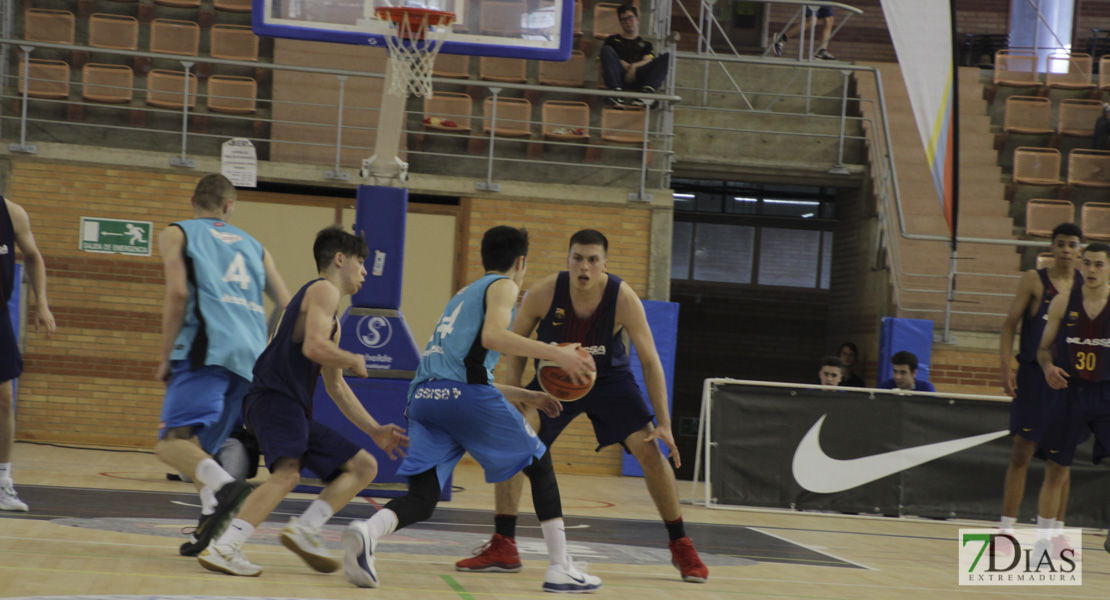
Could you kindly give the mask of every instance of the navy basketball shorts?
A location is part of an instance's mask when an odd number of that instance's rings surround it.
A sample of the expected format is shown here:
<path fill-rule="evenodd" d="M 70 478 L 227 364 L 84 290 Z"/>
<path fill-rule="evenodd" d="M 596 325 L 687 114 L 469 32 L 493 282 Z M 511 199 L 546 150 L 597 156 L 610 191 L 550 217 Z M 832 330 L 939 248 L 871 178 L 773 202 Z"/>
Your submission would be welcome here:
<path fill-rule="evenodd" d="M 6 302 L 0 302 L 0 382 L 6 382 L 16 379 L 21 375 L 23 368 L 23 361 L 18 346 L 14 330 L 10 318 L 10 311 Z"/>
<path fill-rule="evenodd" d="M 831 17 L 833 16 L 833 8 L 828 6 L 814 7 L 806 6 L 805 13 L 806 17 L 810 17 L 814 15 L 814 8 L 816 8 L 816 18 L 821 19 Z"/>
<path fill-rule="evenodd" d="M 654 417 L 631 373 L 598 379 L 589 393 L 578 401 L 563 402 L 563 413 L 552 419 L 540 411 L 541 425 L 539 435 L 544 444 L 551 446 L 564 429 L 580 414 L 585 413 L 592 423 L 598 445 L 595 452 L 607 446 L 619 443 L 623 446 L 626 438 L 653 421 Z M 533 380 L 526 388 L 541 391 L 538 380 Z"/>
<path fill-rule="evenodd" d="M 483 384 L 469 384 L 445 380 L 422 382 L 410 391 L 407 411 L 410 446 L 396 474 L 409 477 L 435 468 L 441 489 L 464 453 L 468 453 L 484 468 L 486 483 L 494 483 L 507 480 L 546 453 L 546 447 L 516 408 L 510 404 L 495 386 Z"/>
<path fill-rule="evenodd" d="M 1038 363 L 1019 363 L 1016 379 L 1017 388 L 1016 397 L 1012 400 L 1010 414 L 1010 435 L 1017 435 L 1034 442 L 1038 441 L 1048 420 L 1050 407 L 1060 393 L 1048 386 L 1044 373 Z"/>
<path fill-rule="evenodd" d="M 310 419 L 302 403 L 281 394 L 263 392 L 250 394 L 244 399 L 243 414 L 245 426 L 256 436 L 267 467 L 272 471 L 277 460 L 281 458 L 299 459 L 302 467 L 306 467 L 326 483 L 331 481 L 341 474 L 343 466 L 363 449 L 325 425 Z"/>
<path fill-rule="evenodd" d="M 195 369 L 191 368 L 188 360 L 173 361 L 173 373 L 167 388 L 162 407 L 159 438 L 163 438 L 167 430 L 184 427 L 192 427 L 203 449 L 211 455 L 215 455 L 229 434 L 241 411 L 242 400 L 249 388 L 250 381 L 221 366 L 207 365 Z"/>
<path fill-rule="evenodd" d="M 1110 455 L 1110 382 L 1083 383 L 1073 379 L 1053 404 L 1048 422 L 1040 442 L 1036 455 L 1064 466 L 1070 466 L 1073 462 L 1076 448 L 1091 431 L 1095 437 L 1093 461 L 1096 465 L 1105 457 Z"/>

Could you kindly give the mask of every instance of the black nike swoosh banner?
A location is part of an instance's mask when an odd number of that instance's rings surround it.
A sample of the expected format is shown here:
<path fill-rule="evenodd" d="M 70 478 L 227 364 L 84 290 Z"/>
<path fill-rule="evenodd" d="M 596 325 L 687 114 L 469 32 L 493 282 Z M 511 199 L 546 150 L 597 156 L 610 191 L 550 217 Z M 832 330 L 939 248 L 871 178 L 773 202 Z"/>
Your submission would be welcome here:
<path fill-rule="evenodd" d="M 1008 434 L 1009 404 L 1004 402 L 789 388 L 727 383 L 718 385 L 713 395 L 712 440 L 718 444 L 711 453 L 712 494 L 720 504 L 858 513 L 997 520 L 1001 506 L 1003 483 L 1013 443 Z M 1091 465 L 1092 440 L 1079 447 L 1073 467 L 1067 524 L 1076 526 L 1105 528 L 1110 497 L 1110 474 L 1105 467 Z M 1035 458 L 1028 469 L 1026 490 L 1020 513 L 1021 523 L 1034 518 L 1037 498 L 1043 477 L 1043 462 Z M 816 445 L 801 444 L 819 422 Z M 808 490 L 848 488 L 827 494 Z M 913 452 L 923 455 L 914 459 L 904 456 Z M 955 452 L 943 448 L 955 443 Z M 838 476 L 848 482 L 837 486 Z"/>

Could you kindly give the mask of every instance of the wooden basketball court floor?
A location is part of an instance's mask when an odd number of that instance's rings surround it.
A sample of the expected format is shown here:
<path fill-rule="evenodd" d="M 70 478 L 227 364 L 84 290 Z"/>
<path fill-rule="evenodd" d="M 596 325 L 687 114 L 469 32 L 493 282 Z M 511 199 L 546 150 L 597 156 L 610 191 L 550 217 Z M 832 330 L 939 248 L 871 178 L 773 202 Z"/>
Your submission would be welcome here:
<path fill-rule="evenodd" d="M 452 564 L 488 539 L 492 531 L 493 486 L 485 484 L 478 468 L 462 466 L 455 473 L 453 500 L 441 504 L 432 520 L 388 537 L 378 547 L 378 568 L 383 587 L 371 590 L 354 588 L 341 573 L 317 574 L 277 543 L 277 535 L 288 516 L 299 514 L 313 496 L 298 493 L 283 503 L 245 547 L 248 558 L 265 569 L 260 578 L 233 577 L 204 571 L 194 559 L 179 556 L 180 529 L 196 522 L 196 496 L 191 485 L 165 480 L 166 469 L 149 452 L 69 448 L 17 442 L 13 469 L 21 496 L 31 505 L 31 513 L 0 513 L 0 597 L 184 597 L 201 599 L 262 598 L 490 600 L 553 597 L 540 589 L 546 561 L 538 525 L 531 513 L 521 518 L 517 536 L 526 568 L 518 574 L 459 573 Z M 1105 532 L 1084 532 L 1082 587 L 962 587 L 957 584 L 957 528 L 989 524 L 757 511 L 727 511 L 684 505 L 686 527 L 711 571 L 707 584 L 683 583 L 669 561 L 665 534 L 641 479 L 560 474 L 559 478 L 571 552 L 605 582 L 593 597 L 645 600 L 780 599 L 1098 598 L 1110 596 L 1110 555 L 1101 550 Z M 351 519 L 371 516 L 381 500 L 358 498 L 329 522 L 325 538 L 338 556 L 341 530 Z M 680 496 L 689 496 L 689 482 L 680 482 Z"/>

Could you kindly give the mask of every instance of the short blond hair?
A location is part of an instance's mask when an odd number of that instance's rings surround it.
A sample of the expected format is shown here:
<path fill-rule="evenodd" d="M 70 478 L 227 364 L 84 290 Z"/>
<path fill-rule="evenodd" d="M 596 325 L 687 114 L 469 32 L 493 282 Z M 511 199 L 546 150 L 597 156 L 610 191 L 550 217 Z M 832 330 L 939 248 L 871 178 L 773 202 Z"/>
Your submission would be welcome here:
<path fill-rule="evenodd" d="M 215 210 L 220 208 L 227 200 L 236 198 L 236 191 L 229 179 L 221 174 L 208 174 L 198 182 L 193 194 L 193 199 L 198 208 L 206 210 Z"/>

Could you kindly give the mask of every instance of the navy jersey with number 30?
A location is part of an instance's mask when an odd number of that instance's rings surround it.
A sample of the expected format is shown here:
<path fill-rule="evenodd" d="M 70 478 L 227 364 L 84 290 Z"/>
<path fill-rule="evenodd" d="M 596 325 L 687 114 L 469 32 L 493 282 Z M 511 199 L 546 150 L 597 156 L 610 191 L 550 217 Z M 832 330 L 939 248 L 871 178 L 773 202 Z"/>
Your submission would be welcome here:
<path fill-rule="evenodd" d="M 1057 362 L 1064 361 L 1063 367 L 1071 378 L 1091 382 L 1110 381 L 1110 302 L 1093 318 L 1086 313 L 1083 304 L 1082 288 L 1075 288 L 1071 292 L 1058 337 L 1057 348 L 1062 349 Z"/>

